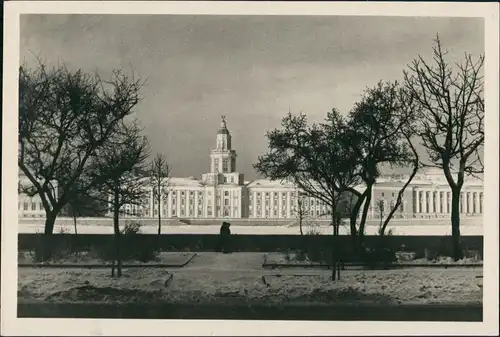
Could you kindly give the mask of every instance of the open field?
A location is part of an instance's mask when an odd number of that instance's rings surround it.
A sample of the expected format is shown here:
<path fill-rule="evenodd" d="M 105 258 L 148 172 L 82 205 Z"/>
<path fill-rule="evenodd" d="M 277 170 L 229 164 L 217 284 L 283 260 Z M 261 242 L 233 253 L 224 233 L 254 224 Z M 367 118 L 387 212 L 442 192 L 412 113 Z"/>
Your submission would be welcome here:
<path fill-rule="evenodd" d="M 298 226 L 262 226 L 240 225 L 242 226 L 231 225 L 231 233 L 243 235 L 247 234 L 262 235 L 301 235 Z M 391 226 L 387 229 L 392 229 L 394 235 L 450 235 L 452 227 L 448 224 L 444 225 L 429 225 L 417 225 Z M 220 229 L 220 225 L 166 225 L 162 227 L 162 234 L 218 234 Z M 79 234 L 113 234 L 113 229 L 111 225 L 79 225 L 77 230 Z M 19 233 L 43 233 L 43 224 L 37 224 L 21 223 L 19 226 Z M 483 227 L 476 225 L 463 225 L 461 228 L 461 234 L 465 236 L 479 235 L 483 235 Z M 54 233 L 64 232 L 67 233 L 74 233 L 74 226 L 70 224 L 57 224 L 54 229 Z M 141 228 L 141 233 L 146 234 L 156 234 L 158 229 L 155 225 L 143 225 Z M 321 234 L 331 235 L 331 226 L 325 225 L 314 226 L 314 230 Z M 373 225 L 366 227 L 366 235 L 376 235 L 378 230 L 378 226 Z M 342 227 L 340 231 L 340 235 L 348 235 L 348 227 Z M 310 227 L 304 227 L 305 233 Z"/>

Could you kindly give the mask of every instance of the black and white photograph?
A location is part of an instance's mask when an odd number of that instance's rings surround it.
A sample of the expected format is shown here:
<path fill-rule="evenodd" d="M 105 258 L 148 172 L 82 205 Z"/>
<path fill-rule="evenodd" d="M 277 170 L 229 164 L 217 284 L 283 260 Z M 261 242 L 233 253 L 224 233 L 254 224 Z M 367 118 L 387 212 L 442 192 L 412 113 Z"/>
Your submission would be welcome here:
<path fill-rule="evenodd" d="M 2 329 L 6 334 L 99 335 L 125 334 L 186 335 L 386 334 L 449 333 L 498 334 L 498 4 L 454 3 L 297 3 L 147 2 L 22 2 L 5 5 L 2 180 Z"/>

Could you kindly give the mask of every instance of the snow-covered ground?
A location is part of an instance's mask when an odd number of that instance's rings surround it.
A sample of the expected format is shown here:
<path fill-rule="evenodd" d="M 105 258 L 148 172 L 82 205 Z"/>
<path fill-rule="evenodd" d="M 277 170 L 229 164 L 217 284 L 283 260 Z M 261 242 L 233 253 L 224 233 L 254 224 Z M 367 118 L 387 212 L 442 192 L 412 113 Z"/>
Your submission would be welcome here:
<path fill-rule="evenodd" d="M 329 270 L 264 270 L 261 266 L 264 257 L 264 253 L 236 253 L 231 254 L 201 253 L 185 268 L 168 270 L 156 268 L 125 269 L 123 278 L 111 279 L 107 270 L 19 268 L 18 295 L 21 301 L 30 300 L 40 300 L 70 302 L 132 302 L 207 303 L 305 303 L 387 303 L 391 304 L 406 303 L 482 303 L 482 290 L 478 285 L 477 276 L 482 275 L 482 268 L 468 269 L 409 269 L 382 271 L 370 271 L 350 270 L 342 272 L 340 281 L 332 282 L 329 278 L 330 274 Z M 165 281 L 173 274 L 172 282 L 166 288 Z"/>
<path fill-rule="evenodd" d="M 231 234 L 278 235 L 276 234 L 298 235 L 300 234 L 298 226 L 239 226 L 231 225 Z M 451 225 L 421 225 L 419 226 L 389 226 L 387 230 L 392 229 L 394 235 L 433 235 L 438 236 L 451 234 Z M 167 234 L 219 234 L 220 226 L 202 225 L 177 225 L 175 226 L 162 226 L 162 233 Z M 112 226 L 80 225 L 77 229 L 79 234 L 113 234 Z M 461 235 L 483 235 L 483 226 L 463 225 L 461 228 Z M 39 233 L 43 232 L 43 225 L 23 224 L 19 224 L 19 233 Z M 69 233 L 73 233 L 74 229 L 72 225 L 56 225 L 54 229 L 55 234 L 63 231 Z M 313 226 L 311 229 L 322 234 L 331 234 L 332 230 L 330 226 Z M 157 227 L 153 225 L 145 225 L 141 227 L 141 232 L 147 234 L 152 234 L 157 233 Z M 378 230 L 378 226 L 366 226 L 366 235 L 375 235 Z M 348 234 L 348 226 L 341 227 L 341 234 Z M 303 231 L 307 233 L 310 227 L 306 226 Z"/>

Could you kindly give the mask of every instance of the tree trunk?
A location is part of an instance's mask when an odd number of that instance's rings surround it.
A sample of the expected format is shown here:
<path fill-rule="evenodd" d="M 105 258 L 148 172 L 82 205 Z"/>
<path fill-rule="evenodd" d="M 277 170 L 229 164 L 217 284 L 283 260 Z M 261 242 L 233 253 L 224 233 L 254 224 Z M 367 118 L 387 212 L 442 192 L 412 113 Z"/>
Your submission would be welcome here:
<path fill-rule="evenodd" d="M 358 236 L 358 232 L 356 226 L 357 219 L 359 211 L 364 200 L 365 200 L 366 194 L 364 193 L 358 196 L 357 195 L 357 200 L 352 209 L 350 215 L 350 232 L 352 244 L 354 251 L 358 251 L 358 242 L 357 238 Z"/>
<path fill-rule="evenodd" d="M 364 237 L 365 225 L 370 205 L 372 196 L 372 188 L 373 184 L 368 184 L 366 189 L 364 193 L 366 193 L 363 209 L 362 216 L 359 227 L 358 238 L 358 243 L 359 247 L 362 247 L 364 242 Z"/>
<path fill-rule="evenodd" d="M 452 237 L 453 253 L 453 257 L 455 261 L 457 261 L 463 258 L 463 252 L 461 248 L 460 237 L 460 196 L 461 188 L 452 188 L 451 213 Z"/>
<path fill-rule="evenodd" d="M 161 216 L 159 212 L 158 217 L 158 236 L 162 235 L 161 234 Z"/>
<path fill-rule="evenodd" d="M 77 228 L 77 217 L 75 213 L 73 213 L 74 230 L 75 237 L 76 236 L 78 235 Z"/>
<path fill-rule="evenodd" d="M 117 268 L 116 276 L 121 278 L 122 274 L 122 268 L 120 245 L 121 247 L 121 234 L 119 226 L 119 197 L 118 192 L 115 192 L 114 199 L 113 225 L 114 229 L 115 245 L 115 252 L 112 267 L 112 277 L 114 277 L 115 261 L 116 263 L 116 270 Z"/>
<path fill-rule="evenodd" d="M 53 254 L 53 232 L 55 224 L 56 218 L 56 212 L 46 212 L 46 217 L 43 238 L 43 244 L 42 257 L 43 261 L 47 261 L 51 259 Z"/>
<path fill-rule="evenodd" d="M 335 203 L 332 207 L 332 223 L 333 233 L 332 238 L 331 257 L 332 281 L 335 281 L 337 278 L 337 264 L 338 266 L 337 259 L 337 239 L 336 241 L 337 233 L 337 229 L 336 222 L 337 224 L 336 213 L 336 207 Z"/>

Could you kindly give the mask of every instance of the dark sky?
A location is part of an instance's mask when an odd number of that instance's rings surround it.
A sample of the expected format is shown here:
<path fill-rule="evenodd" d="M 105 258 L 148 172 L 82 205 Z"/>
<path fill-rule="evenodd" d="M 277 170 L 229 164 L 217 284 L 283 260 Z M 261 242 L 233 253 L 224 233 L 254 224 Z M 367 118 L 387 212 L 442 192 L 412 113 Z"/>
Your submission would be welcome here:
<path fill-rule="evenodd" d="M 278 126 L 281 118 L 288 112 L 306 112 L 312 122 L 321 120 L 333 107 L 347 113 L 366 86 L 374 86 L 379 80 L 401 80 L 403 68 L 419 53 L 427 59 L 430 55 L 433 39 L 438 32 L 451 60 L 460 60 L 466 51 L 476 56 L 484 52 L 484 27 L 482 19 L 465 18 L 359 17 L 337 16 L 183 16 L 155 15 L 21 15 L 21 61 L 32 65 L 38 55 L 49 64 L 64 63 L 69 67 L 98 72 L 106 76 L 114 67 L 132 71 L 147 81 L 142 92 L 144 99 L 137 108 L 137 114 L 152 144 L 152 149 L 167 154 L 175 176 L 199 176 L 209 170 L 209 150 L 214 146 L 221 115 L 226 115 L 228 126 L 233 136 L 233 146 L 238 152 L 238 169 L 249 179 L 256 177 L 251 165 L 267 150 L 266 131 Z"/>

